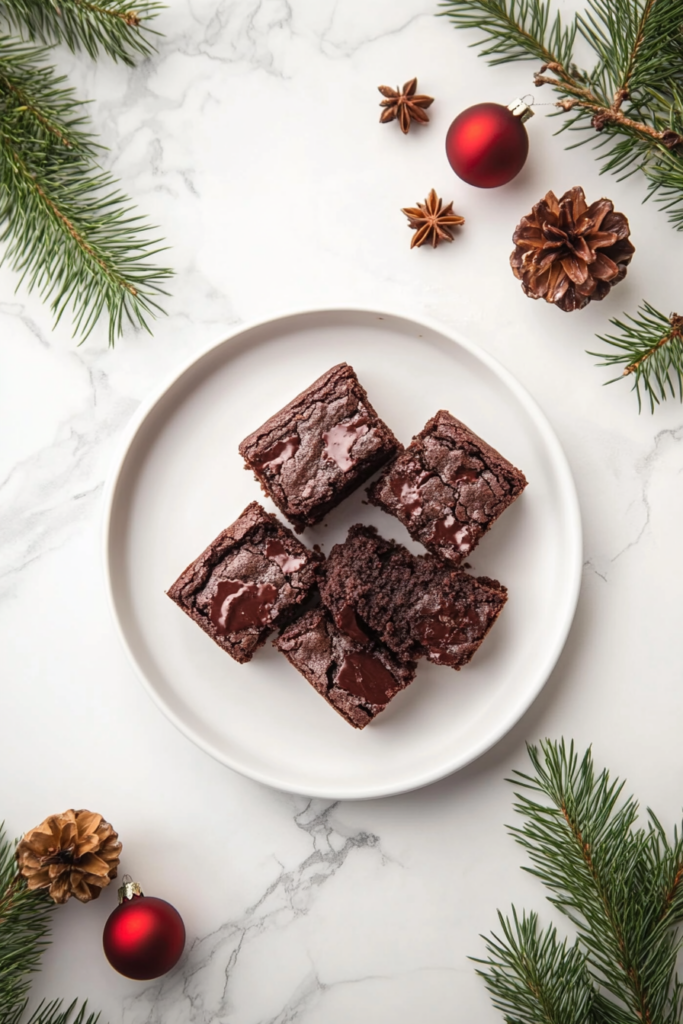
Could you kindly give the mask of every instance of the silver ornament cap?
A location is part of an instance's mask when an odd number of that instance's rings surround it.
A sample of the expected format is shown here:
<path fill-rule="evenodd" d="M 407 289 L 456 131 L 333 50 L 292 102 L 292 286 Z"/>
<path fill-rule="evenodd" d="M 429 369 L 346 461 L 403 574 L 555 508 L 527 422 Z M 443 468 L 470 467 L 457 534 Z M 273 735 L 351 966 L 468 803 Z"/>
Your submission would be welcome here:
<path fill-rule="evenodd" d="M 130 875 L 126 874 L 122 878 L 122 884 L 118 891 L 118 902 L 120 906 L 125 900 L 129 900 L 136 896 L 142 896 L 143 894 L 140 884 L 134 881 Z"/>
<path fill-rule="evenodd" d="M 517 98 L 508 105 L 508 109 L 512 112 L 514 116 L 519 118 L 522 124 L 529 120 L 535 113 L 531 106 L 522 98 Z"/>

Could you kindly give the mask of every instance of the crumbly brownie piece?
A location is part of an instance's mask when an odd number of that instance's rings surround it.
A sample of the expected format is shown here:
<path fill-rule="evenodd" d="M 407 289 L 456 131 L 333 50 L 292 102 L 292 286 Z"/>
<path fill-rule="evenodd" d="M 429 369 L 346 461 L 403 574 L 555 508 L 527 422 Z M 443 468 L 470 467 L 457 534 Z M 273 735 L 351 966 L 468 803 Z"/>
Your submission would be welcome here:
<path fill-rule="evenodd" d="M 240 663 L 248 662 L 274 629 L 290 620 L 298 606 L 307 598 L 315 583 L 322 555 L 308 549 L 287 529 L 256 502 L 251 502 L 234 523 L 222 532 L 193 563 L 189 565 L 167 592 L 168 596 L 224 650 Z"/>
<path fill-rule="evenodd" d="M 377 415 L 351 366 L 341 363 L 333 367 L 241 443 L 239 449 L 248 469 L 252 470 L 263 489 L 299 532 L 323 519 L 326 514 L 391 458 L 402 447 L 391 431 Z"/>
<path fill-rule="evenodd" d="M 337 627 L 328 611 L 322 607 L 307 613 L 287 628 L 273 643 L 305 678 L 351 726 L 362 729 L 385 709 L 396 693 L 414 680 L 416 667 L 415 662 L 401 662 L 383 645 L 366 637 L 359 644 Z"/>
<path fill-rule="evenodd" d="M 527 484 L 524 474 L 447 411 L 441 410 L 384 471 L 382 475 L 368 490 L 370 501 L 401 521 L 413 539 L 421 543 L 429 550 L 454 565 L 462 563 L 499 516 L 522 492 Z"/>
<path fill-rule="evenodd" d="M 380 537 L 374 528 L 357 525 L 350 530 L 346 541 L 333 547 L 323 569 L 320 587 L 323 604 L 331 611 L 337 625 L 348 632 L 380 639 L 401 659 L 413 660 L 423 656 L 433 663 L 458 669 L 469 662 L 496 620 L 507 599 L 507 589 L 497 581 L 485 577 L 475 578 L 460 570 L 456 570 L 430 555 L 415 556 L 400 544 Z"/>

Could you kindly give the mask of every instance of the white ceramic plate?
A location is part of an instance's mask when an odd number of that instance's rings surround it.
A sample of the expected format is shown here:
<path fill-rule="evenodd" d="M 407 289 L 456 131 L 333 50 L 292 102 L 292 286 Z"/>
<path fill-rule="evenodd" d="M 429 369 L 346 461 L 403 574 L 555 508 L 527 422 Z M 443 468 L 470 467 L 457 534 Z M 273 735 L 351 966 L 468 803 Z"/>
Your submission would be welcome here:
<path fill-rule="evenodd" d="M 105 524 L 106 575 L 114 614 L 125 647 L 154 701 L 181 731 L 218 760 L 249 777 L 284 790 L 331 798 L 367 798 L 398 793 L 428 784 L 464 766 L 497 742 L 524 713 L 545 683 L 561 651 L 574 614 L 581 572 L 581 528 L 575 489 L 565 457 L 548 422 L 525 390 L 494 359 L 439 327 L 398 316 L 362 310 L 323 310 L 296 314 L 241 328 L 185 366 L 135 417 L 108 488 Z M 473 572 L 501 579 L 509 588 L 509 602 L 473 663 L 459 672 L 421 662 L 416 680 L 363 732 L 350 728 L 268 642 L 248 665 L 237 665 L 165 596 L 165 591 L 192 559 L 255 498 L 275 512 L 237 453 L 240 440 L 336 362 L 351 362 L 377 410 L 405 444 L 439 408 L 450 410 L 524 471 L 530 484 L 520 499 L 506 512 L 471 557 Z M 362 488 L 301 539 L 329 551 L 360 520 L 419 551 L 397 520 L 366 504 Z"/>

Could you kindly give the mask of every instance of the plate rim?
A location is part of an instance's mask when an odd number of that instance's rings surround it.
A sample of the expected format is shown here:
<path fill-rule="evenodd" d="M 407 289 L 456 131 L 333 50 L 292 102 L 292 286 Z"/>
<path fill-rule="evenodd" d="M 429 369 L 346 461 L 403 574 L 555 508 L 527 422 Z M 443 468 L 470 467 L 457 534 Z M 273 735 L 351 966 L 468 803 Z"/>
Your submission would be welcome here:
<path fill-rule="evenodd" d="M 451 775 L 472 763 L 493 747 L 523 718 L 546 684 L 564 648 L 574 619 L 580 591 L 583 566 L 583 531 L 576 485 L 564 450 L 551 423 L 527 388 L 495 357 L 466 338 L 457 330 L 430 317 L 401 309 L 371 309 L 365 306 L 337 304 L 333 306 L 287 308 L 264 317 L 237 321 L 228 331 L 184 360 L 142 401 L 125 427 L 105 480 L 100 540 L 107 602 L 116 632 L 128 659 L 147 694 L 156 706 L 181 734 L 220 763 L 244 777 L 283 792 L 323 799 L 366 800 L 398 795 L 418 790 Z M 300 788 L 263 771 L 249 769 L 202 737 L 168 706 L 146 675 L 129 642 L 118 613 L 110 561 L 111 527 L 119 482 L 129 454 L 139 431 L 154 408 L 180 379 L 211 352 L 253 330 L 280 322 L 303 317 L 340 314 L 358 314 L 379 319 L 399 319 L 436 333 L 462 348 L 499 378 L 523 406 L 547 444 L 560 484 L 562 502 L 567 514 L 568 530 L 573 551 L 568 563 L 574 567 L 568 585 L 564 618 L 553 645 L 537 673 L 535 683 L 494 732 L 486 736 L 463 757 L 455 758 L 431 771 L 423 772 L 411 781 L 372 787 L 360 792 L 355 788 L 335 787 L 334 791 L 314 783 L 303 794 Z"/>

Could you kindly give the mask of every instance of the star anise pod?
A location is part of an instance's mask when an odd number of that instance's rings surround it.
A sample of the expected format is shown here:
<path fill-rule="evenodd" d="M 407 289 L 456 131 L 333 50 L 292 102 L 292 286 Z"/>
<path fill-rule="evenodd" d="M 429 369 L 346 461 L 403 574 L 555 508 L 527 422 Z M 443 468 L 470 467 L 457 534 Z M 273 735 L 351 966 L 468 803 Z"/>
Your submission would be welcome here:
<path fill-rule="evenodd" d="M 386 86 L 379 86 L 378 89 L 385 98 L 379 105 L 384 108 L 380 117 L 380 123 L 387 123 L 397 118 L 401 129 L 405 135 L 410 131 L 411 120 L 424 124 L 429 123 L 429 117 L 424 110 L 433 103 L 433 98 L 426 95 L 416 94 L 417 77 L 405 83 L 402 90 L 396 89 Z"/>
<path fill-rule="evenodd" d="M 451 228 L 465 223 L 464 218 L 454 213 L 452 201 L 442 208 L 442 201 L 433 188 L 423 204 L 418 203 L 416 208 L 403 208 L 402 212 L 408 217 L 409 227 L 416 231 L 411 240 L 411 249 L 431 242 L 432 247 L 436 248 L 440 241 L 453 242 L 453 234 Z"/>
<path fill-rule="evenodd" d="M 118 841 L 118 835 L 110 824 L 103 820 L 102 815 L 85 810 L 70 809 L 62 814 L 53 815 L 25 834 L 17 847 L 16 854 L 19 872 L 27 881 L 28 889 L 47 889 L 55 903 L 65 903 L 72 895 L 82 902 L 97 898 L 104 887 L 116 876 L 122 844 Z"/>
<path fill-rule="evenodd" d="M 614 210 L 613 202 L 604 198 L 587 205 L 582 187 L 569 189 L 559 200 L 551 190 L 519 224 L 512 237 L 516 247 L 510 258 L 513 274 L 521 280 L 524 293 L 535 299 L 543 298 L 566 312 L 584 308 L 592 300 L 602 300 L 616 284 L 624 278 L 635 248 L 629 240 L 630 229 L 627 217 Z"/>

